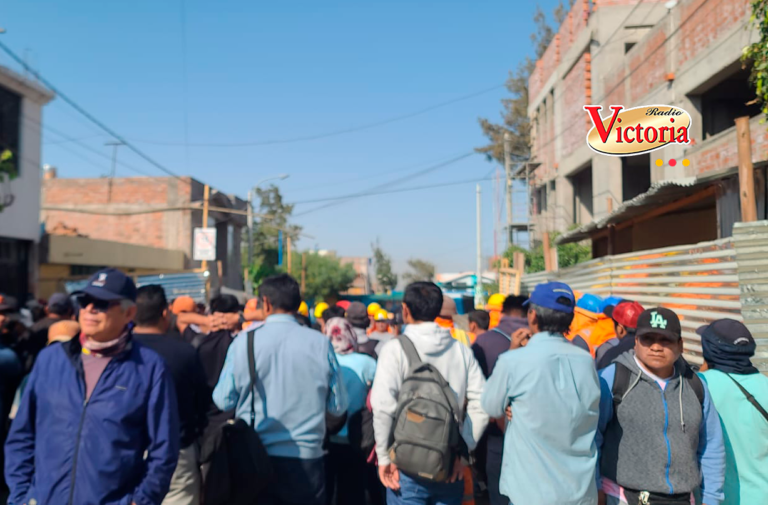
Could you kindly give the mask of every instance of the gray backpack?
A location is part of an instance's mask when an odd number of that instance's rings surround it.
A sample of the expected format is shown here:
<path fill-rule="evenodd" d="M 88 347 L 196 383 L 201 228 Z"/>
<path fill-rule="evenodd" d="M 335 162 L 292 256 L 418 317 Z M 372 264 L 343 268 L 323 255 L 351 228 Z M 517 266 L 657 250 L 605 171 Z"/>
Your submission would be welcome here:
<path fill-rule="evenodd" d="M 432 365 L 422 362 L 412 342 L 408 337 L 401 334 L 398 338 L 410 365 L 409 375 L 403 381 L 398 397 L 398 402 L 389 443 L 390 458 L 400 471 L 436 482 L 444 482 L 451 474 L 454 461 L 457 455 L 467 453 L 466 446 L 461 436 L 460 429 L 461 425 L 458 415 L 459 411 L 455 396 L 449 385 L 440 372 Z"/>

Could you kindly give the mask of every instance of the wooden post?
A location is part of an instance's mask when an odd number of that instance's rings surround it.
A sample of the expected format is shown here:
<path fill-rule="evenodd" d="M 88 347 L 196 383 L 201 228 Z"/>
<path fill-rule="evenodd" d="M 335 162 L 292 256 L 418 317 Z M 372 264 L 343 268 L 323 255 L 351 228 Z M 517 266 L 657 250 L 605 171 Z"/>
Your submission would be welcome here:
<path fill-rule="evenodd" d="M 737 134 L 739 188 L 741 208 L 741 221 L 746 222 L 757 221 L 757 215 L 754 180 L 754 170 L 752 161 L 751 144 L 751 138 L 748 115 L 735 119 Z"/>
<path fill-rule="evenodd" d="M 613 201 L 612 197 L 607 197 L 606 202 L 606 204 L 607 214 L 611 214 L 613 210 Z"/>
<path fill-rule="evenodd" d="M 287 252 L 287 273 L 290 275 L 292 271 L 291 250 L 291 239 L 290 235 L 286 234 L 287 236 L 286 242 Z"/>
<path fill-rule="evenodd" d="M 552 271 L 552 256 L 550 246 L 550 238 L 548 232 L 545 230 L 543 234 L 543 253 L 545 264 L 545 271 Z"/>
<path fill-rule="evenodd" d="M 204 187 L 203 215 L 202 218 L 202 228 L 207 228 L 209 208 L 209 203 L 210 187 L 206 184 Z M 204 271 L 207 270 L 207 261 L 203 259 L 201 266 Z"/>
<path fill-rule="evenodd" d="M 513 269 L 519 271 L 521 275 L 524 273 L 525 267 L 525 257 L 524 253 L 520 252 L 515 252 L 513 256 Z"/>
<path fill-rule="evenodd" d="M 217 260 L 217 270 L 219 282 L 220 287 L 223 284 L 222 280 L 223 276 L 223 267 L 222 262 L 221 260 Z"/>
<path fill-rule="evenodd" d="M 306 265 L 307 253 L 303 251 L 302 255 L 302 259 L 301 280 L 301 288 L 302 294 L 305 290 L 306 284 Z"/>

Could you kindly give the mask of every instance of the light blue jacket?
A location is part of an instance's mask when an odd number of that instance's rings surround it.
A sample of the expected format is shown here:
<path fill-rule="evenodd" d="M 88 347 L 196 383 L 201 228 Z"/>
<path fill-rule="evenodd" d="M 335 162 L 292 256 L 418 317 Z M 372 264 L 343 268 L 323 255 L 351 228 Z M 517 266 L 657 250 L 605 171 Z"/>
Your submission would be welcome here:
<path fill-rule="evenodd" d="M 315 459 L 323 456 L 322 444 L 325 434 L 325 412 L 338 416 L 346 411 L 348 403 L 340 366 L 329 340 L 318 331 L 299 325 L 292 315 L 276 314 L 268 317 L 264 325 L 255 331 L 254 352 L 257 381 L 255 389 L 255 426 L 269 455 L 305 459 Z M 224 366 L 213 394 L 214 402 L 221 411 L 236 408 L 236 417 L 250 422 L 251 395 L 247 351 L 247 333 L 242 331 L 229 348 Z"/>
<path fill-rule="evenodd" d="M 345 425 L 338 434 L 331 436 L 331 441 L 335 443 L 348 443 L 348 429 L 350 418 L 353 414 L 366 407 L 366 403 L 368 392 L 373 382 L 376 370 L 376 361 L 369 355 L 356 352 L 342 355 L 337 355 L 337 359 L 341 369 L 344 385 L 348 398 L 348 407 L 347 412 L 349 416 Z"/>
<path fill-rule="evenodd" d="M 500 490 L 515 505 L 594 505 L 598 499 L 595 479 L 597 452 L 594 439 L 597 427 L 600 396 L 599 383 L 593 360 L 589 353 L 573 345 L 561 335 L 546 332 L 534 335 L 526 346 L 500 355 L 482 398 L 483 409 L 493 418 L 503 417 L 505 407 L 511 403 L 513 417 L 505 432 Z"/>

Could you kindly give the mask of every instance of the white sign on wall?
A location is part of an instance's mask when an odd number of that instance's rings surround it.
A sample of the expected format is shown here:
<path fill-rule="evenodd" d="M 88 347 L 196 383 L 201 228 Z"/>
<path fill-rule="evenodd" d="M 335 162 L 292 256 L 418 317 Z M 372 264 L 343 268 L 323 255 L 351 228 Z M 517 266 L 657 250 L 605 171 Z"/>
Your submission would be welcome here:
<path fill-rule="evenodd" d="M 193 259 L 195 261 L 216 261 L 216 228 L 194 228 L 194 236 Z"/>

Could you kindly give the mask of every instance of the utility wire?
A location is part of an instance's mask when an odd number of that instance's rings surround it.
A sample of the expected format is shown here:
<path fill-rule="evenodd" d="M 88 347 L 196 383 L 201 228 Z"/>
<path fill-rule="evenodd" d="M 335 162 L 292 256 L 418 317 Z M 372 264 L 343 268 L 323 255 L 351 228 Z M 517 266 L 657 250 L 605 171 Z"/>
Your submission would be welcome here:
<path fill-rule="evenodd" d="M 244 142 L 220 143 L 190 143 L 168 142 L 140 139 L 134 139 L 140 143 L 168 146 L 173 146 L 214 147 L 220 148 L 231 147 L 246 147 L 296 143 L 323 139 L 356 132 L 378 127 L 412 118 L 446 106 L 480 96 L 504 87 L 505 85 L 501 84 L 447 101 L 424 108 L 417 111 L 375 122 L 355 126 L 339 130 L 291 138 Z"/>
<path fill-rule="evenodd" d="M 292 202 L 294 205 L 310 203 L 317 203 L 322 202 L 356 198 L 360 196 L 365 196 L 382 188 L 387 188 L 426 174 L 452 164 L 476 154 L 478 154 L 473 151 L 426 168 L 380 185 L 375 186 L 368 189 L 353 193 L 331 197 L 310 199 Z"/>
<path fill-rule="evenodd" d="M 483 178 L 469 179 L 457 181 L 419 186 L 388 190 L 374 191 L 358 195 L 359 196 L 370 196 L 406 192 L 437 188 L 486 181 L 493 179 L 489 177 L 485 177 Z M 327 207 L 334 203 L 331 203 L 293 215 L 296 217 L 312 213 Z M 341 199 L 345 199 L 347 197 L 341 197 Z"/>
<path fill-rule="evenodd" d="M 117 140 L 121 142 L 128 148 L 143 159 L 155 167 L 168 175 L 183 181 L 181 177 L 152 158 L 126 139 L 92 115 L 76 102 L 60 90 L 33 68 L 1 41 L 0 42 L 0 48 L 34 77 L 52 91 L 64 101 L 101 129 Z"/>

